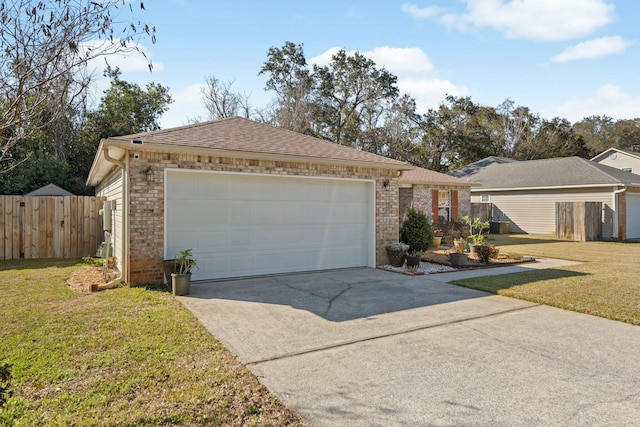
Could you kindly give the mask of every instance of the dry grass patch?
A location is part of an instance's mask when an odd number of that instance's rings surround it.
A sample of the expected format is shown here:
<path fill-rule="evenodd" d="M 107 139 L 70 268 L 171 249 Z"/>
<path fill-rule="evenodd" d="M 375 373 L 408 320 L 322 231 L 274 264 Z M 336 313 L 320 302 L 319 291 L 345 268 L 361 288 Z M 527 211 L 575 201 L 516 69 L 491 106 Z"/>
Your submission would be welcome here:
<path fill-rule="evenodd" d="M 515 235 L 507 236 L 492 236 L 491 242 L 506 252 L 513 251 L 524 255 L 580 261 L 582 264 L 566 267 L 560 270 L 542 270 L 499 276 L 460 280 L 456 284 L 520 299 L 536 302 L 634 324 L 640 326 L 640 279 L 637 267 L 637 259 L 640 259 L 640 243 L 602 242 L 573 242 L 556 240 L 548 236 Z"/>
<path fill-rule="evenodd" d="M 73 291 L 64 281 L 80 267 L 76 262 L 28 262 L 24 264 L 0 261 L 0 310 L 5 321 L 0 331 L 0 362 L 13 364 L 13 396 L 0 412 L 0 425 L 30 426 L 35 425 L 224 425 L 234 426 L 257 425 L 276 426 L 303 425 L 302 421 L 281 403 L 232 355 L 203 328 L 195 318 L 168 293 L 142 289 L 121 288 L 93 294 Z"/>

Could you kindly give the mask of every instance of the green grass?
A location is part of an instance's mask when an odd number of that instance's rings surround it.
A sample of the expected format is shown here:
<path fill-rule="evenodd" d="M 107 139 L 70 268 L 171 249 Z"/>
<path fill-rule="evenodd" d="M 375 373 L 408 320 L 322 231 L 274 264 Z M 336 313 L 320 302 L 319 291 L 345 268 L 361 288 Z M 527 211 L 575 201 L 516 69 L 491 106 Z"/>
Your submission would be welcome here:
<path fill-rule="evenodd" d="M 580 242 L 560 241 L 548 236 L 513 235 L 509 236 L 494 235 L 489 242 L 499 247 L 502 254 L 511 252 L 524 255 L 580 261 L 582 264 L 551 270 L 536 270 L 521 273 L 460 280 L 454 282 L 454 284 L 525 300 L 599 316 L 640 326 L 640 276 L 637 265 L 640 255 L 640 243 L 610 242 Z"/>
<path fill-rule="evenodd" d="M 120 426 L 157 425 L 302 425 L 301 421 L 262 386 L 257 379 L 202 327 L 197 320 L 168 293 L 136 288 L 121 288 L 93 294 L 78 294 L 65 286 L 64 279 L 79 266 L 78 261 L 43 260 L 39 261 L 0 261 L 0 320 L 0 363 L 12 364 L 12 387 L 14 394 L 0 411 L 0 426 L 69 425 L 116 425 Z"/>

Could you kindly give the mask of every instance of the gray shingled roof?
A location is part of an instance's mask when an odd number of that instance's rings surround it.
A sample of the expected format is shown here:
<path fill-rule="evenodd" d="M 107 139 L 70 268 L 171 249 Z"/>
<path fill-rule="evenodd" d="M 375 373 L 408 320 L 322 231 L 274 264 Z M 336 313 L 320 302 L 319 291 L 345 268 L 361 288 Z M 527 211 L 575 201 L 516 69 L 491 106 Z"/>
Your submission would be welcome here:
<path fill-rule="evenodd" d="M 484 159 L 451 172 L 451 175 L 461 178 L 467 178 L 472 181 L 482 184 L 483 188 L 495 189 L 556 187 L 563 186 L 617 185 L 640 185 L 640 176 L 578 157 L 558 158 L 524 161 L 497 162 Z"/>
<path fill-rule="evenodd" d="M 414 169 L 403 162 L 356 149 L 284 129 L 238 117 L 231 117 L 222 119 L 162 130 L 108 138 L 112 140 L 123 140 L 128 141 L 132 139 L 141 140 L 145 143 L 149 143 L 174 147 L 178 150 L 183 147 L 224 150 L 228 151 L 259 154 L 308 157 L 329 160 L 352 162 L 364 162 L 378 164 L 384 167 L 396 167 L 400 169 Z"/>

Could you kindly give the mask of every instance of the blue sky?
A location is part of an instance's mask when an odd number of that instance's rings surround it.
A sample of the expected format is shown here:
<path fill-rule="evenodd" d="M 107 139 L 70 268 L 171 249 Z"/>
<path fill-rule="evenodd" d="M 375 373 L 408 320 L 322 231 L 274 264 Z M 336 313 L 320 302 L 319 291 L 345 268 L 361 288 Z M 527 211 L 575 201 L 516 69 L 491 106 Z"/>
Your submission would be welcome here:
<path fill-rule="evenodd" d="M 154 72 L 150 74 L 142 58 L 133 56 L 110 60 L 121 68 L 125 80 L 142 84 L 156 82 L 169 87 L 175 101 L 160 122 L 164 128 L 186 124 L 189 118 L 208 118 L 199 92 L 207 76 L 213 75 L 224 81 L 233 80 L 233 91 L 250 93 L 250 102 L 257 107 L 265 107 L 274 95 L 263 90 L 266 77 L 257 75 L 270 47 L 282 47 L 286 41 L 303 44 L 306 58 L 313 63 L 324 64 L 338 48 L 362 53 L 398 76 L 398 85 L 402 93 L 408 93 L 415 98 L 420 112 L 437 107 L 447 94 L 471 97 L 474 102 L 495 107 L 508 98 L 548 118 L 559 116 L 574 122 L 590 115 L 608 115 L 616 119 L 640 117 L 640 3 L 636 0 L 531 0 L 387 1 L 371 0 L 277 1 L 157 0 L 144 2 L 146 10 L 138 16 L 157 28 L 157 42 L 144 41 L 142 46 L 154 63 Z"/>

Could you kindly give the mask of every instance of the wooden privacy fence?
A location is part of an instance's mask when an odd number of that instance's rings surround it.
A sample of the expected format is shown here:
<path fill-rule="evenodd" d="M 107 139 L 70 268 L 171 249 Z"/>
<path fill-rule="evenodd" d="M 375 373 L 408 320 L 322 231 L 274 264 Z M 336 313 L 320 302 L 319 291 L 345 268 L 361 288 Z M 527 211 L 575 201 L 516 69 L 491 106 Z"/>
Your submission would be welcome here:
<path fill-rule="evenodd" d="M 478 218 L 482 221 L 492 221 L 492 215 L 493 203 L 471 203 L 470 218 Z"/>
<path fill-rule="evenodd" d="M 0 259 L 37 258 L 75 258 L 89 255 L 94 256 L 102 239 L 102 217 L 98 214 L 105 198 L 86 196 L 52 196 L 44 197 L 0 196 Z"/>
<path fill-rule="evenodd" d="M 580 241 L 590 241 L 602 239 L 602 202 L 556 202 L 556 237 L 562 239 Z"/>

